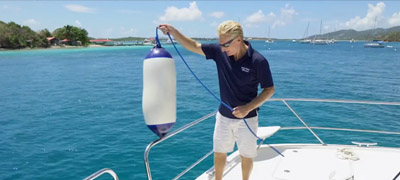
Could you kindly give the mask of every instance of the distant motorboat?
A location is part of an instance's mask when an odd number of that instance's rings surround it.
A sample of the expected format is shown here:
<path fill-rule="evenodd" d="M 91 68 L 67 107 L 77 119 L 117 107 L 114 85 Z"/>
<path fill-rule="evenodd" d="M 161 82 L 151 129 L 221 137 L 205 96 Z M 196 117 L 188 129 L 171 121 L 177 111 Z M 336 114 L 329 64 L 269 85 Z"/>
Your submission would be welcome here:
<path fill-rule="evenodd" d="M 168 44 L 172 44 L 173 41 L 174 44 L 177 44 L 178 42 L 179 41 L 173 40 L 171 43 L 171 40 L 169 38 L 166 43 Z"/>
<path fill-rule="evenodd" d="M 156 40 L 152 38 L 150 39 L 146 39 L 143 41 L 143 45 L 146 46 L 152 46 L 156 45 L 155 41 Z"/>
<path fill-rule="evenodd" d="M 299 43 L 303 44 L 307 44 L 311 43 L 311 40 L 309 39 L 302 39 L 304 40 L 300 40 Z"/>
<path fill-rule="evenodd" d="M 372 42 L 368 42 L 364 43 L 364 47 L 367 48 L 384 48 L 385 46 L 384 41 L 378 40 L 373 40 Z"/>
<path fill-rule="evenodd" d="M 274 40 L 270 39 L 268 39 L 264 42 L 267 43 L 274 43 Z"/>
<path fill-rule="evenodd" d="M 353 43 L 355 43 L 355 41 L 356 40 L 352 39 L 348 42 Z"/>
<path fill-rule="evenodd" d="M 334 39 L 330 39 L 332 40 L 328 40 L 327 42 L 333 44 L 338 42 Z"/>

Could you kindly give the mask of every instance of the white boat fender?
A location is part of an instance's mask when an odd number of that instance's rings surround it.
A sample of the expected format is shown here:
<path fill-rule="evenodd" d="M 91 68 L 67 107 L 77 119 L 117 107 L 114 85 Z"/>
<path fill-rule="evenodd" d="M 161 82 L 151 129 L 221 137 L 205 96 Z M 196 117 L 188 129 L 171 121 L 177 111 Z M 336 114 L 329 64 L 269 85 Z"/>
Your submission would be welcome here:
<path fill-rule="evenodd" d="M 176 121 L 176 73 L 174 60 L 168 51 L 161 47 L 161 46 L 158 42 L 146 56 L 143 63 L 143 85 L 142 108 L 145 122 L 149 129 L 161 138 L 163 138 L 172 128 Z"/>

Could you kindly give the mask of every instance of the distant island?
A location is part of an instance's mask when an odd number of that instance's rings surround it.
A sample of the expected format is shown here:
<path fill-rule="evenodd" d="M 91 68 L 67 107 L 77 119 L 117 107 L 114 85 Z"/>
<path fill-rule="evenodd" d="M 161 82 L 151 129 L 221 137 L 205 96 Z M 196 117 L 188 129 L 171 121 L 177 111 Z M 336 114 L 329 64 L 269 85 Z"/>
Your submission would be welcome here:
<path fill-rule="evenodd" d="M 373 40 L 379 40 L 389 42 L 400 42 L 400 26 L 396 26 L 386 29 L 380 28 L 372 29 L 361 31 L 357 31 L 352 29 L 346 30 L 341 30 L 333 32 L 320 35 L 316 35 L 308 37 L 308 39 L 319 38 L 331 39 L 344 40 L 356 40 L 360 41 Z"/>
<path fill-rule="evenodd" d="M 89 37 L 88 33 L 85 29 L 69 25 L 57 29 L 51 32 L 47 29 L 44 29 L 37 32 L 33 31 L 29 26 L 22 26 L 13 22 L 6 23 L 0 20 L 0 49 L 22 49 L 29 48 L 80 47 L 85 47 L 91 45 L 111 46 L 126 45 L 140 46 L 143 45 L 155 45 L 155 38 L 136 37 L 110 38 L 97 38 Z M 319 39 L 352 40 L 362 41 L 379 40 L 389 42 L 400 42 L 400 26 L 396 26 L 387 29 L 379 28 L 361 31 L 351 30 L 353 29 L 345 30 L 341 30 L 324 34 L 310 36 L 301 39 Z M 211 38 L 191 37 L 194 39 L 200 41 L 213 40 L 217 40 L 217 38 Z M 268 38 L 260 37 L 245 37 L 249 40 L 265 40 Z M 277 39 L 271 38 L 277 41 L 293 40 L 295 39 Z M 167 38 L 161 38 L 162 41 L 167 41 Z"/>
<path fill-rule="evenodd" d="M 26 26 L 22 26 L 13 22 L 5 23 L 0 20 L 0 48 L 5 49 L 12 49 L 35 48 L 48 48 L 55 45 L 60 46 L 85 46 L 89 45 L 89 41 L 88 32 L 84 29 L 68 25 L 58 28 L 51 33 L 46 29 L 41 30 L 38 32 L 33 31 L 30 27 Z"/>

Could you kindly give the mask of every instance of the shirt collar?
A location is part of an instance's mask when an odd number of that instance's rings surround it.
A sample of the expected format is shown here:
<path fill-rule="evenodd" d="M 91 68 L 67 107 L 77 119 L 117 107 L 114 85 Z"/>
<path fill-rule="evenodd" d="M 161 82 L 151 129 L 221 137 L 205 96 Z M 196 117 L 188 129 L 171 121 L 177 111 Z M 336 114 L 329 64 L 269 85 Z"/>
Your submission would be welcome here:
<path fill-rule="evenodd" d="M 246 54 L 244 55 L 237 61 L 235 62 L 240 62 L 245 60 L 251 58 L 254 50 L 253 49 L 249 41 L 244 40 L 244 42 L 248 47 Z"/>
<path fill-rule="evenodd" d="M 247 52 L 245 56 L 248 56 L 249 59 L 252 55 L 254 50 L 253 49 L 249 41 L 244 40 L 244 42 L 248 47 L 248 48 Z"/>

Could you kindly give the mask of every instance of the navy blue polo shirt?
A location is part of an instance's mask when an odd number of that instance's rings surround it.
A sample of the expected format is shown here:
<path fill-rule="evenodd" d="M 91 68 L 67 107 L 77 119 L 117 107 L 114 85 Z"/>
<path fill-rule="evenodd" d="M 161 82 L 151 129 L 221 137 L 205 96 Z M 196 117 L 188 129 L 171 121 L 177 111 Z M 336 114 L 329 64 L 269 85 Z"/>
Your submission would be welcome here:
<path fill-rule="evenodd" d="M 218 72 L 220 95 L 221 100 L 233 108 L 239 106 L 244 105 L 252 101 L 258 95 L 258 85 L 260 84 L 261 88 L 267 88 L 273 86 L 273 81 L 268 62 L 265 57 L 251 47 L 251 45 L 248 41 L 244 41 L 248 46 L 248 51 L 242 58 L 235 62 L 233 55 L 229 57 L 226 53 L 221 51 L 221 47 L 217 44 L 202 44 L 202 49 L 207 59 L 212 59 L 215 61 Z M 237 119 L 228 108 L 221 104 L 218 111 L 225 117 Z M 249 113 L 245 118 L 256 117 L 258 108 Z"/>

